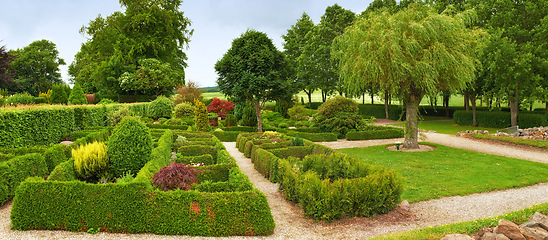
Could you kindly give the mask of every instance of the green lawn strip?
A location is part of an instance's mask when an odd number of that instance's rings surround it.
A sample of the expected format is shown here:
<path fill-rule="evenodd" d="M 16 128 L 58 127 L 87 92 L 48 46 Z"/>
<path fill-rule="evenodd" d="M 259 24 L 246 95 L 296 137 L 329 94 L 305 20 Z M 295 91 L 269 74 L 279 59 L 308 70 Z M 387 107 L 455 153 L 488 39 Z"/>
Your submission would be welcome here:
<path fill-rule="evenodd" d="M 540 148 L 544 148 L 548 149 L 548 141 L 544 140 L 523 139 L 522 138 L 510 137 L 497 136 L 489 135 L 477 134 L 473 134 L 472 137 L 480 139 L 485 139 L 501 141 L 521 145 L 526 145 Z"/>
<path fill-rule="evenodd" d="M 436 147 L 435 151 L 419 152 L 403 152 L 387 150 L 385 146 L 376 146 L 364 148 L 339 149 L 341 151 L 371 164 L 385 166 L 398 172 L 403 176 L 405 189 L 402 195 L 402 199 L 414 202 L 456 195 L 465 195 L 482 192 L 526 186 L 548 181 L 548 164 L 534 162 L 468 151 L 435 144 L 429 144 Z"/>
<path fill-rule="evenodd" d="M 518 224 L 521 224 L 527 221 L 536 211 L 544 214 L 548 214 L 548 202 L 547 202 L 524 209 L 495 217 L 476 220 L 445 225 L 414 230 L 406 232 L 381 236 L 369 239 L 372 240 L 389 240 L 393 239 L 402 240 L 438 240 L 449 234 L 465 234 L 470 235 L 477 232 L 484 227 L 489 227 L 496 226 L 501 218 L 512 221 Z"/>
<path fill-rule="evenodd" d="M 421 121 L 418 123 L 418 127 L 428 131 L 432 130 L 438 133 L 454 135 L 459 132 L 467 130 L 486 130 L 492 133 L 497 132 L 495 131 L 499 129 L 481 127 L 465 126 L 456 125 L 456 122 L 452 121 Z M 392 124 L 398 126 L 405 126 L 405 123 Z"/>

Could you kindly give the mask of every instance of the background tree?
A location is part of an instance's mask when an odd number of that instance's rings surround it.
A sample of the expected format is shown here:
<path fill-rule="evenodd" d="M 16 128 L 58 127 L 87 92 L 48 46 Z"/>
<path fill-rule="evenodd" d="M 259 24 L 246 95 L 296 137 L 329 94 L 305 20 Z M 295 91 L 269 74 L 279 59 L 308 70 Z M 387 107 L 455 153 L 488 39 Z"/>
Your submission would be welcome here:
<path fill-rule="evenodd" d="M 292 76 L 294 82 L 297 88 L 304 91 L 308 97 L 308 102 L 310 107 L 312 100 L 312 94 L 318 87 L 314 80 L 314 73 L 305 66 L 303 66 L 304 61 L 298 61 L 299 57 L 303 54 L 304 47 L 306 44 L 306 36 L 314 27 L 314 23 L 306 13 L 303 13 L 302 17 L 287 31 L 287 34 L 282 36 L 284 40 L 283 47 L 284 45 L 284 53 L 287 58 L 288 65 L 293 69 Z"/>
<path fill-rule="evenodd" d="M 184 72 L 181 70 L 176 68 L 172 68 L 170 64 L 166 62 L 163 63 L 156 59 L 152 58 L 150 59 L 143 59 L 138 61 L 139 65 L 134 73 L 125 72 L 119 79 L 120 84 L 123 90 L 137 94 L 146 95 L 169 95 L 173 89 L 184 83 Z"/>
<path fill-rule="evenodd" d="M 10 65 L 10 63 L 16 58 L 6 50 L 5 46 L 0 46 L 0 88 L 3 89 L 8 89 L 14 87 L 20 87 L 17 83 L 13 81 L 13 77 L 15 73 L 13 69 Z"/>
<path fill-rule="evenodd" d="M 267 101 L 275 100 L 277 96 L 285 95 L 284 93 L 290 89 L 288 78 L 288 67 L 284 55 L 273 44 L 271 39 L 264 33 L 253 30 L 249 30 L 233 41 L 231 47 L 215 65 L 215 69 L 218 75 L 217 83 L 221 92 L 230 97 L 235 98 L 235 102 L 240 102 L 245 99 L 253 103 L 258 124 L 258 131 L 262 133 L 262 126 L 261 111 Z"/>
<path fill-rule="evenodd" d="M 475 46 L 479 31 L 472 31 L 466 28 L 460 15 L 455 17 L 435 13 L 432 8 L 415 4 L 406 9 L 392 15 L 387 11 L 379 13 L 372 13 L 367 17 L 360 19 L 334 42 L 334 55 L 340 62 L 340 73 L 349 92 L 356 91 L 371 82 L 377 83 L 384 89 L 393 89 L 403 101 L 406 108 L 406 130 L 404 148 L 418 148 L 418 105 L 426 94 L 435 93 L 443 89 L 462 89 L 474 78 L 475 66 Z"/>
<path fill-rule="evenodd" d="M 327 8 L 321 19 L 320 23 L 306 34 L 306 44 L 301 55 L 298 59 L 301 70 L 304 68 L 308 73 L 303 73 L 314 78 L 314 81 L 321 90 L 322 94 L 322 101 L 325 102 L 328 96 L 337 91 L 342 95 L 342 89 L 338 89 L 339 79 L 337 72 L 337 63 L 331 59 L 331 47 L 334 39 L 344 33 L 346 27 L 350 26 L 356 18 L 355 14 L 351 11 L 343 8 L 336 4 Z"/>
<path fill-rule="evenodd" d="M 14 81 L 21 85 L 17 92 L 27 92 L 37 97 L 40 92 L 45 92 L 52 87 L 53 84 L 58 84 L 62 82 L 59 66 L 65 64 L 64 60 L 60 58 L 56 46 L 53 42 L 46 40 L 41 40 L 33 42 L 24 48 L 11 51 L 12 56 L 13 55 L 17 57 L 11 62 L 11 66 L 15 71 Z"/>
<path fill-rule="evenodd" d="M 178 104 L 182 102 L 187 102 L 193 104 L 194 104 L 194 100 L 197 99 L 202 102 L 203 98 L 202 93 L 204 92 L 199 86 L 196 82 L 190 81 L 187 82 L 187 83 L 180 86 L 176 89 L 177 94 L 175 95 L 174 104 Z"/>
<path fill-rule="evenodd" d="M 69 68 L 69 74 L 73 77 L 72 81 L 79 83 L 86 92 L 94 92 L 98 91 L 103 94 L 141 94 L 145 92 L 156 92 L 158 88 L 154 86 L 145 90 L 141 88 L 137 91 L 133 89 L 123 89 L 120 85 L 121 77 L 126 71 L 130 74 L 136 72 L 141 65 L 138 60 L 145 59 L 156 59 L 163 64 L 168 63 L 171 68 L 183 73 L 187 58 L 183 50 L 188 44 L 192 31 L 188 29 L 191 23 L 178 8 L 181 6 L 182 0 L 166 0 L 162 1 L 148 0 L 120 0 L 121 5 L 125 8 L 124 13 L 116 12 L 106 18 L 99 16 L 87 26 L 81 29 L 81 33 L 89 36 L 89 40 L 83 44 L 80 51 L 75 57 L 74 61 Z M 175 86 L 165 86 L 171 90 Z"/>

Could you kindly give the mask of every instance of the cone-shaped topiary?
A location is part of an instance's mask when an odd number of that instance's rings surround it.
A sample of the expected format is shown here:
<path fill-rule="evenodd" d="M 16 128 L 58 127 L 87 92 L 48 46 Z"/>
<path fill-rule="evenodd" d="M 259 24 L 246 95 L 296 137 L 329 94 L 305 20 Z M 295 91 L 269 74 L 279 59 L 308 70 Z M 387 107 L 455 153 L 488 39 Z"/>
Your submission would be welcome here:
<path fill-rule="evenodd" d="M 151 117 L 155 119 L 164 118 L 171 118 L 174 108 L 174 102 L 172 101 L 168 98 L 164 96 L 160 96 L 154 100 L 150 105 L 150 111 Z"/>
<path fill-rule="evenodd" d="M 82 89 L 79 85 L 80 84 L 76 83 L 73 88 L 71 92 L 69 98 L 68 96 L 68 101 L 72 104 L 87 104 L 87 100 L 85 95 Z"/>
<path fill-rule="evenodd" d="M 199 100 L 195 100 L 195 116 L 196 130 L 198 131 L 202 131 L 206 132 L 209 131 L 209 121 L 208 117 L 207 108 L 203 102 Z"/>
<path fill-rule="evenodd" d="M 149 129 L 144 124 L 134 117 L 126 117 L 121 121 L 113 131 L 108 143 L 108 155 L 110 158 L 111 168 L 115 176 L 120 176 L 129 171 L 136 173 L 150 160 L 152 148 L 152 138 Z"/>
<path fill-rule="evenodd" d="M 50 102 L 53 104 L 66 104 L 68 101 L 68 97 L 71 91 L 69 86 L 62 84 L 54 84 L 52 87 L 52 91 L 50 97 Z"/>

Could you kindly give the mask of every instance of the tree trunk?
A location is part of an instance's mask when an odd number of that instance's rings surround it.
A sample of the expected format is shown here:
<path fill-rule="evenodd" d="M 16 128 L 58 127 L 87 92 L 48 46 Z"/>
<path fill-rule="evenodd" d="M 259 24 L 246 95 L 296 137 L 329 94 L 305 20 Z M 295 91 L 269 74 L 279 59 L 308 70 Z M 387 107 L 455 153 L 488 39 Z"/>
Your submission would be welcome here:
<path fill-rule="evenodd" d="M 327 93 L 322 90 L 321 89 L 322 101 L 322 102 L 326 102 L 327 98 L 326 100 L 327 96 Z"/>
<path fill-rule="evenodd" d="M 365 92 L 363 92 L 362 95 L 362 104 L 365 104 Z"/>
<path fill-rule="evenodd" d="M 464 106 L 466 111 L 470 111 L 469 102 L 469 95 L 468 91 L 465 90 L 463 93 L 464 101 Z"/>
<path fill-rule="evenodd" d="M 545 103 L 546 107 L 546 112 L 548 115 L 548 102 Z"/>
<path fill-rule="evenodd" d="M 517 126 L 518 123 L 517 120 L 519 108 L 519 92 L 517 88 L 514 90 L 514 94 L 513 99 L 512 99 L 508 102 L 510 103 L 511 117 L 511 125 L 512 127 Z"/>
<path fill-rule="evenodd" d="M 258 101 L 254 101 L 254 105 L 257 119 L 257 128 L 258 132 L 263 132 L 262 125 L 262 118 L 260 112 L 261 114 L 261 107 L 259 102 Z"/>
<path fill-rule="evenodd" d="M 422 96 L 410 95 L 407 97 L 405 105 L 406 109 L 406 117 L 405 138 L 403 148 L 412 149 L 419 149 L 418 138 L 418 107 L 420 103 Z"/>
<path fill-rule="evenodd" d="M 472 90 L 471 97 L 472 110 L 473 116 L 473 126 L 477 126 L 477 122 L 476 107 L 476 90 Z"/>
<path fill-rule="evenodd" d="M 451 94 L 448 92 L 444 93 L 443 94 L 443 103 L 445 110 L 445 115 L 446 117 L 450 117 L 449 106 L 449 102 Z"/>
<path fill-rule="evenodd" d="M 312 102 L 311 99 L 312 91 L 308 91 L 310 92 L 307 92 L 308 98 L 308 103 L 310 109 L 311 107 Z"/>
<path fill-rule="evenodd" d="M 389 105 L 389 100 L 388 93 L 389 92 L 385 91 L 385 104 L 384 102 L 385 108 L 385 119 L 389 119 L 389 109 L 388 111 Z"/>

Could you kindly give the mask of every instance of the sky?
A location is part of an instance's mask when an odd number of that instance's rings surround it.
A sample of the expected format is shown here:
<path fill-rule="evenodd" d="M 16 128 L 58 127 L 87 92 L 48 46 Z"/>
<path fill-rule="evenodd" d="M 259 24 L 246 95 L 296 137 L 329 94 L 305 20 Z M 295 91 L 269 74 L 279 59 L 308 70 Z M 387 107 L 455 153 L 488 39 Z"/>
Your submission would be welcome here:
<path fill-rule="evenodd" d="M 188 57 L 188 66 L 185 70 L 186 80 L 195 82 L 202 87 L 208 87 L 215 86 L 217 77 L 214 68 L 215 63 L 223 56 L 230 47 L 233 40 L 238 37 L 248 29 L 253 29 L 266 33 L 281 52 L 283 50 L 282 37 L 301 16 L 305 12 L 311 17 L 315 24 L 319 22 L 327 7 L 337 4 L 356 13 L 360 13 L 365 10 L 372 0 L 184 0 L 180 8 L 192 23 L 191 29 L 195 29 L 188 47 L 185 51 Z M 117 0 L 2 0 L 3 11 L 0 15 L 0 45 L 5 45 L 7 49 L 16 49 L 25 47 L 34 41 L 45 39 L 49 40 L 56 44 L 61 57 L 68 64 L 61 67 L 62 79 L 69 84 L 68 67 L 72 62 L 82 43 L 87 40 L 87 36 L 80 34 L 80 29 L 87 25 L 99 15 L 105 17 L 117 11 L 124 11 Z"/>

